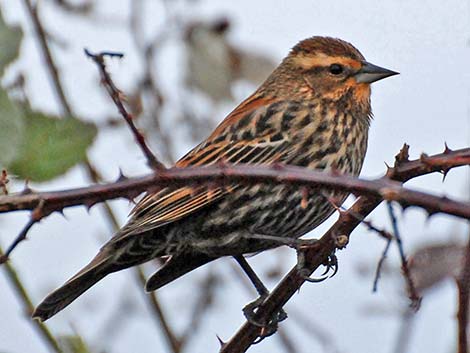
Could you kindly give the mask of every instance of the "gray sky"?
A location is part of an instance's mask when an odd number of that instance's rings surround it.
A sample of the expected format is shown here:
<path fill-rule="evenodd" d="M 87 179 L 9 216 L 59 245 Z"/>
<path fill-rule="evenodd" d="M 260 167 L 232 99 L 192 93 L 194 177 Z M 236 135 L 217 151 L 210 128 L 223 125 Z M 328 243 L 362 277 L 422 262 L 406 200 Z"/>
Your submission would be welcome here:
<path fill-rule="evenodd" d="M 368 153 L 361 176 L 374 177 L 384 172 L 384 162 L 393 163 L 393 157 L 405 142 L 411 145 L 411 158 L 417 158 L 422 151 L 431 154 L 442 152 L 445 141 L 452 148 L 467 147 L 470 141 L 469 97 L 470 73 L 469 67 L 470 13 L 468 1 L 318 1 L 308 0 L 286 1 L 207 1 L 196 2 L 191 11 L 193 17 L 223 15 L 231 17 L 235 23 L 230 37 L 236 45 L 268 53 L 279 61 L 298 40 L 314 35 L 325 35 L 342 38 L 354 44 L 370 62 L 400 72 L 401 75 L 374 84 L 372 102 L 375 117 L 371 128 Z M 360 227 L 354 232 L 351 244 L 339 254 L 340 272 L 333 278 L 321 284 L 304 286 L 288 305 L 301 310 L 333 337 L 334 342 L 341 352 L 390 353 L 398 326 L 397 314 L 404 303 L 396 281 L 383 279 L 378 294 L 371 294 L 372 277 L 358 277 L 356 268 L 360 264 L 375 264 L 385 244 L 376 236 Z M 138 74 L 131 41 L 124 26 L 85 22 L 56 14 L 44 0 L 41 7 L 51 32 L 72 43 L 69 48 L 54 50 L 76 112 L 94 122 L 115 111 L 97 83 L 96 67 L 82 54 L 83 46 L 95 50 L 114 50 L 126 53 L 126 59 L 109 67 L 121 88 L 129 89 Z M 55 214 L 42 221 L 29 235 L 30 241 L 21 244 L 12 257 L 36 303 L 51 289 L 59 285 L 92 257 L 110 231 L 97 208 L 88 213 L 82 208 L 65 210 L 66 219 Z M 70 323 L 92 343 L 98 344 L 101 339 L 94 322 L 110 316 L 125 293 L 138 299 L 137 319 L 125 321 L 126 327 L 104 345 L 111 352 L 160 352 L 166 349 L 152 318 L 145 314 L 145 305 L 130 271 L 108 277 L 49 323 L 54 332 L 72 333 Z M 413 338 L 411 352 L 450 352 L 455 342 L 455 292 L 452 284 L 448 283 L 424 299 Z M 231 280 L 218 290 L 217 303 L 198 333 L 192 352 L 217 352 L 218 343 L 215 334 L 227 340 L 243 322 L 241 308 L 253 298 L 247 296 L 238 282 L 229 276 Z M 0 350 L 6 352 L 48 352 L 28 323 L 21 315 L 21 306 L 10 289 L 4 272 L 0 270 Z M 92 160 L 107 167 L 104 172 L 109 179 L 116 178 L 120 167 L 128 174 L 137 175 L 147 172 L 143 158 L 126 129 L 101 134 L 91 151 Z M 411 210 L 399 216 L 406 250 L 432 241 L 464 240 L 467 232 L 464 222 L 438 215 L 426 222 L 421 210 Z M 28 72 L 27 87 L 33 106 L 46 111 L 57 111 L 57 105 L 45 72 L 39 69 L 40 59 L 35 42 L 28 33 L 17 67 Z M 158 293 L 175 327 L 185 325 L 189 309 L 186 305 L 203 274 L 202 269 L 164 288 Z M 468 169 L 450 172 L 444 184 L 438 174 L 411 181 L 410 186 L 466 200 L 470 193 Z M 159 58 L 163 88 L 171 92 L 180 71 L 178 57 L 180 47 L 173 42 Z M 24 214 L 1 216 L 0 243 L 4 246 L 11 241 L 27 218 Z M 303 352 L 321 352 L 321 346 L 290 319 L 282 324 L 297 341 Z M 36 187 L 45 190 L 85 185 L 86 181 L 81 170 L 75 167 L 65 177 Z M 1 0 L 1 6 L 10 21 L 24 23 L 24 8 L 16 0 Z M 113 7 L 115 12 L 103 14 L 109 18 L 126 20 L 128 1 L 100 1 L 103 9 Z M 146 27 L 150 37 L 159 22 L 160 7 L 149 5 Z M 277 257 L 268 251 L 249 260 L 258 269 L 268 268 Z M 270 338 L 249 352 L 279 352 L 279 340 Z M 385 208 L 380 208 L 371 217 L 376 224 L 389 228 Z M 126 201 L 114 202 L 123 223 L 130 207 Z M 230 267 L 220 260 L 213 270 L 230 275 Z M 295 262 L 294 256 L 289 256 L 284 266 L 286 270 Z M 370 307 L 377 307 L 381 313 L 372 315 Z M 182 143 L 179 155 L 190 147 Z M 311 234 L 318 237 L 325 226 Z M 394 250 L 391 262 L 396 262 Z"/>

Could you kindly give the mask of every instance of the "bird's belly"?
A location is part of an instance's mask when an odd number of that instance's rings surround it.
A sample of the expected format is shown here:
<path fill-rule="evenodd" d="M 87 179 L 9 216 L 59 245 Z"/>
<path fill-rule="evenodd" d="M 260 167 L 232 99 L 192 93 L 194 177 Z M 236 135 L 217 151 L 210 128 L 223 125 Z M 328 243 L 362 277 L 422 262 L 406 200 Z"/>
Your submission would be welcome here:
<path fill-rule="evenodd" d="M 234 255 L 255 252 L 286 244 L 285 240 L 298 238 L 316 227 L 330 216 L 334 211 L 333 205 L 325 196 L 334 197 L 341 204 L 348 194 L 328 192 L 318 189 L 309 189 L 295 186 L 281 185 L 255 184 L 251 186 L 241 187 L 217 205 L 207 216 L 196 233 L 191 246 L 200 251 L 216 256 Z M 263 239 L 263 236 L 278 237 L 279 241 Z"/>

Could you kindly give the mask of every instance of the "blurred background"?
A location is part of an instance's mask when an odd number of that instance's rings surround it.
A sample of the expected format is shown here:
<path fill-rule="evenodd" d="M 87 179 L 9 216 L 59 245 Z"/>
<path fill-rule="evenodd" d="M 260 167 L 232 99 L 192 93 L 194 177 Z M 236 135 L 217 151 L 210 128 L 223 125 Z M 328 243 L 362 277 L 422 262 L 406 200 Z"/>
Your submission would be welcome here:
<path fill-rule="evenodd" d="M 0 165 L 9 171 L 9 192 L 22 191 L 26 179 L 34 190 L 58 190 L 92 184 L 90 166 L 96 167 L 105 182 L 116 180 L 121 169 L 127 177 L 149 173 L 144 157 L 101 84 L 96 66 L 83 53 L 84 47 L 92 51 L 113 51 L 125 53 L 124 58 L 107 60 L 108 68 L 155 152 L 168 166 L 204 138 L 239 102 L 251 93 L 299 40 L 315 35 L 335 36 L 353 43 L 371 63 L 401 72 L 399 76 L 374 84 L 372 100 L 374 115 L 366 160 L 361 176 L 368 178 L 381 176 L 405 141 L 410 145 L 410 158 L 443 152 L 445 142 L 453 150 L 470 145 L 470 9 L 468 1 L 319 1 L 299 0 L 295 1 L 135 0 L 0 0 L 0 66 L 3 88 L 0 92 Z M 397 215 L 405 249 L 412 258 L 413 273 L 424 298 L 420 312 L 410 315 L 396 247 L 389 254 L 377 293 L 371 293 L 375 267 L 385 245 L 384 240 L 362 226 L 355 230 L 347 250 L 339 252 L 339 274 L 320 284 L 305 284 L 286 306 L 289 319 L 282 323 L 278 334 L 251 348 L 249 352 L 374 352 L 378 353 L 453 352 L 456 345 L 456 289 L 452 276 L 458 273 L 463 245 L 469 236 L 468 222 L 440 214 L 428 219 L 423 211 L 413 208 Z M 220 338 L 227 341 L 244 321 L 241 308 L 256 297 L 229 257 L 208 265 L 157 291 L 156 296 L 169 326 L 182 345 L 172 349 L 134 269 L 109 276 L 46 324 L 66 352 L 217 352 Z M 87 211 L 83 206 L 65 210 L 64 215 L 54 214 L 35 225 L 27 238 L 12 255 L 10 262 L 35 304 L 84 265 L 113 233 L 112 223 L 100 205 Z M 36 331 L 5 268 L 0 268 L 0 352 L 8 353 L 53 351 Z M 464 200 L 470 199 L 470 181 L 468 167 L 452 170 L 443 183 L 441 175 L 435 174 L 413 180 L 408 186 Z M 282 248 L 247 258 L 270 289 L 296 263 L 295 251 Z M 29 218 L 27 213 L 0 215 L 0 244 L 5 250 Z M 133 204 L 119 199 L 110 203 L 120 226 L 124 223 Z M 391 230 L 386 208 L 382 204 L 369 218 L 377 227 Z M 308 236 L 317 238 L 337 217 L 333 217 Z M 38 24 L 50 51 L 52 62 L 45 59 Z M 158 264 L 144 265 L 143 272 L 149 275 Z M 51 62 L 57 70 L 58 81 L 51 74 Z"/>

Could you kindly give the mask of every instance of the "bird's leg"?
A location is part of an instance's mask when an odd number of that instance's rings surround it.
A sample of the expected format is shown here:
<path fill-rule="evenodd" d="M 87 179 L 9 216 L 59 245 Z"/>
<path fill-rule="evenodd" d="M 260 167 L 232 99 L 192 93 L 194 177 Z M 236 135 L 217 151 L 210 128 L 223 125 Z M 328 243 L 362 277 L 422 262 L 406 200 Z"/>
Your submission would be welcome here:
<path fill-rule="evenodd" d="M 337 258 L 334 252 L 330 255 L 329 255 L 327 259 L 323 264 L 326 268 L 323 274 L 318 278 L 312 278 L 305 272 L 309 272 L 305 265 L 305 250 L 310 247 L 314 245 L 318 240 L 314 239 L 305 239 L 307 240 L 298 239 L 296 244 L 297 258 L 297 269 L 300 275 L 307 281 L 313 283 L 318 283 L 323 281 L 328 278 L 332 277 L 337 273 L 338 269 L 338 263 Z M 327 275 L 333 268 L 333 273 L 331 276 Z"/>
<path fill-rule="evenodd" d="M 276 332 L 278 323 L 286 319 L 288 314 L 282 309 L 273 315 L 273 316 L 268 322 L 264 323 L 259 322 L 254 319 L 255 312 L 261 304 L 262 304 L 269 294 L 269 291 L 242 255 L 236 255 L 234 258 L 246 274 L 254 286 L 259 295 L 259 297 L 254 301 L 248 304 L 243 308 L 243 312 L 247 320 L 254 325 L 264 328 L 260 339 L 270 336 Z"/>
<path fill-rule="evenodd" d="M 337 259 L 333 252 L 323 264 L 327 268 L 320 278 L 310 278 L 308 274 L 305 273 L 309 271 L 305 267 L 305 250 L 310 247 L 315 246 L 318 240 L 316 239 L 298 239 L 286 238 L 268 235 L 260 234 L 250 234 L 250 238 L 267 241 L 275 242 L 294 248 L 297 252 L 297 268 L 299 272 L 304 278 L 306 281 L 314 283 L 322 282 L 323 281 L 330 277 L 333 277 L 337 272 L 338 268 L 338 264 Z M 333 268 L 333 273 L 331 276 L 327 276 L 327 273 Z"/>

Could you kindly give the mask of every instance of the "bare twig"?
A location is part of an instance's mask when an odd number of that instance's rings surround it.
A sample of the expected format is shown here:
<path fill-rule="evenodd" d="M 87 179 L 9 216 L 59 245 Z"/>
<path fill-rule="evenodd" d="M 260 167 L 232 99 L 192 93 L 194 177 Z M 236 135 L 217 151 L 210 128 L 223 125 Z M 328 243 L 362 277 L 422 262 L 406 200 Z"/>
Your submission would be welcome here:
<path fill-rule="evenodd" d="M 57 68 L 55 64 L 50 50 L 47 41 L 47 37 L 46 32 L 43 27 L 38 16 L 37 9 L 35 6 L 33 6 L 30 0 L 22 0 L 25 6 L 31 19 L 39 42 L 43 56 L 46 62 L 52 82 L 54 90 L 66 115 L 71 116 L 72 112 L 71 108 L 67 100 L 63 89 L 60 80 Z"/>
<path fill-rule="evenodd" d="M 186 328 L 180 337 L 180 343 L 182 348 L 187 347 L 190 340 L 195 334 L 205 314 L 209 309 L 214 302 L 214 297 L 216 286 L 219 282 L 219 279 L 215 273 L 209 272 L 207 276 L 203 280 L 200 284 L 198 292 L 199 294 L 190 317 L 190 319 Z"/>
<path fill-rule="evenodd" d="M 144 137 L 134 124 L 134 119 L 130 113 L 126 109 L 121 99 L 122 93 L 115 85 L 107 71 L 104 59 L 106 56 L 122 58 L 124 54 L 111 52 L 102 52 L 98 54 L 93 54 L 85 48 L 85 54 L 93 60 L 97 65 L 99 69 L 103 84 L 104 84 L 107 91 L 121 114 L 124 118 L 132 132 L 137 142 L 147 159 L 148 164 L 152 169 L 159 170 L 166 169 L 164 165 L 157 159 L 146 143 Z"/>
<path fill-rule="evenodd" d="M 26 310 L 27 317 L 30 317 L 33 311 L 34 311 L 34 307 L 26 289 L 23 285 L 22 281 L 19 276 L 14 267 L 12 263 L 6 263 L 5 266 L 6 273 L 15 290 L 18 295 L 18 297 L 22 302 Z M 49 330 L 46 324 L 43 323 L 38 320 L 29 320 L 33 326 L 38 332 L 53 352 L 60 353 L 64 353 L 59 344 L 53 335 Z M 5 256 L 1 247 L 0 248 L 0 258 Z"/>
<path fill-rule="evenodd" d="M 387 256 L 389 249 L 391 245 L 391 239 L 388 239 L 385 246 L 380 258 L 377 264 L 376 270 L 373 283 L 373 287 L 372 292 L 376 292 L 378 288 L 378 282 L 380 278 L 381 272 Z"/>
<path fill-rule="evenodd" d="M 404 250 L 401 236 L 398 228 L 398 224 L 393 207 L 392 203 L 387 201 L 387 206 L 392 225 L 395 240 L 398 248 L 401 261 L 402 269 L 407 285 L 408 296 L 411 301 L 410 305 L 414 310 L 418 310 L 420 306 L 421 301 L 421 297 L 418 293 L 414 284 L 409 268 Z"/>
<path fill-rule="evenodd" d="M 470 293 L 470 239 L 467 246 L 464 263 L 460 276 L 456 280 L 458 291 L 458 311 L 457 315 L 458 325 L 458 353 L 469 353 L 469 346 L 468 348 L 469 341 L 468 331 L 469 323 L 469 315 Z"/>
<path fill-rule="evenodd" d="M 151 123 L 157 136 L 159 144 L 159 151 L 163 157 L 167 162 L 172 164 L 174 161 L 174 154 L 173 145 L 171 137 L 164 129 L 161 123 L 161 113 L 165 100 L 159 84 L 156 79 L 155 68 L 155 54 L 172 32 L 168 29 L 171 28 L 172 17 L 168 16 L 167 11 L 163 11 L 162 15 L 164 24 L 162 28 L 152 40 L 146 41 L 142 27 L 143 19 L 143 0 L 132 1 L 130 17 L 130 23 L 131 35 L 141 57 L 143 64 L 143 75 L 134 94 L 139 97 L 145 94 L 145 97 L 149 97 L 148 101 L 148 107 L 146 107 L 144 114 L 149 115 Z"/>
<path fill-rule="evenodd" d="M 161 306 L 157 299 L 156 292 L 152 292 L 147 294 L 149 304 L 150 304 L 160 325 L 168 344 L 172 351 L 172 352 L 177 353 L 181 352 L 181 342 L 176 336 L 173 332 L 168 322 Z M 145 284 L 146 279 L 141 267 L 137 267 L 137 272 L 140 282 Z"/>
<path fill-rule="evenodd" d="M 25 240 L 28 232 L 31 228 L 37 221 L 32 218 L 31 218 L 23 228 L 20 232 L 19 234 L 10 245 L 7 249 L 5 253 L 0 256 L 0 265 L 6 262 L 9 258 L 9 256 L 19 243 Z"/>

